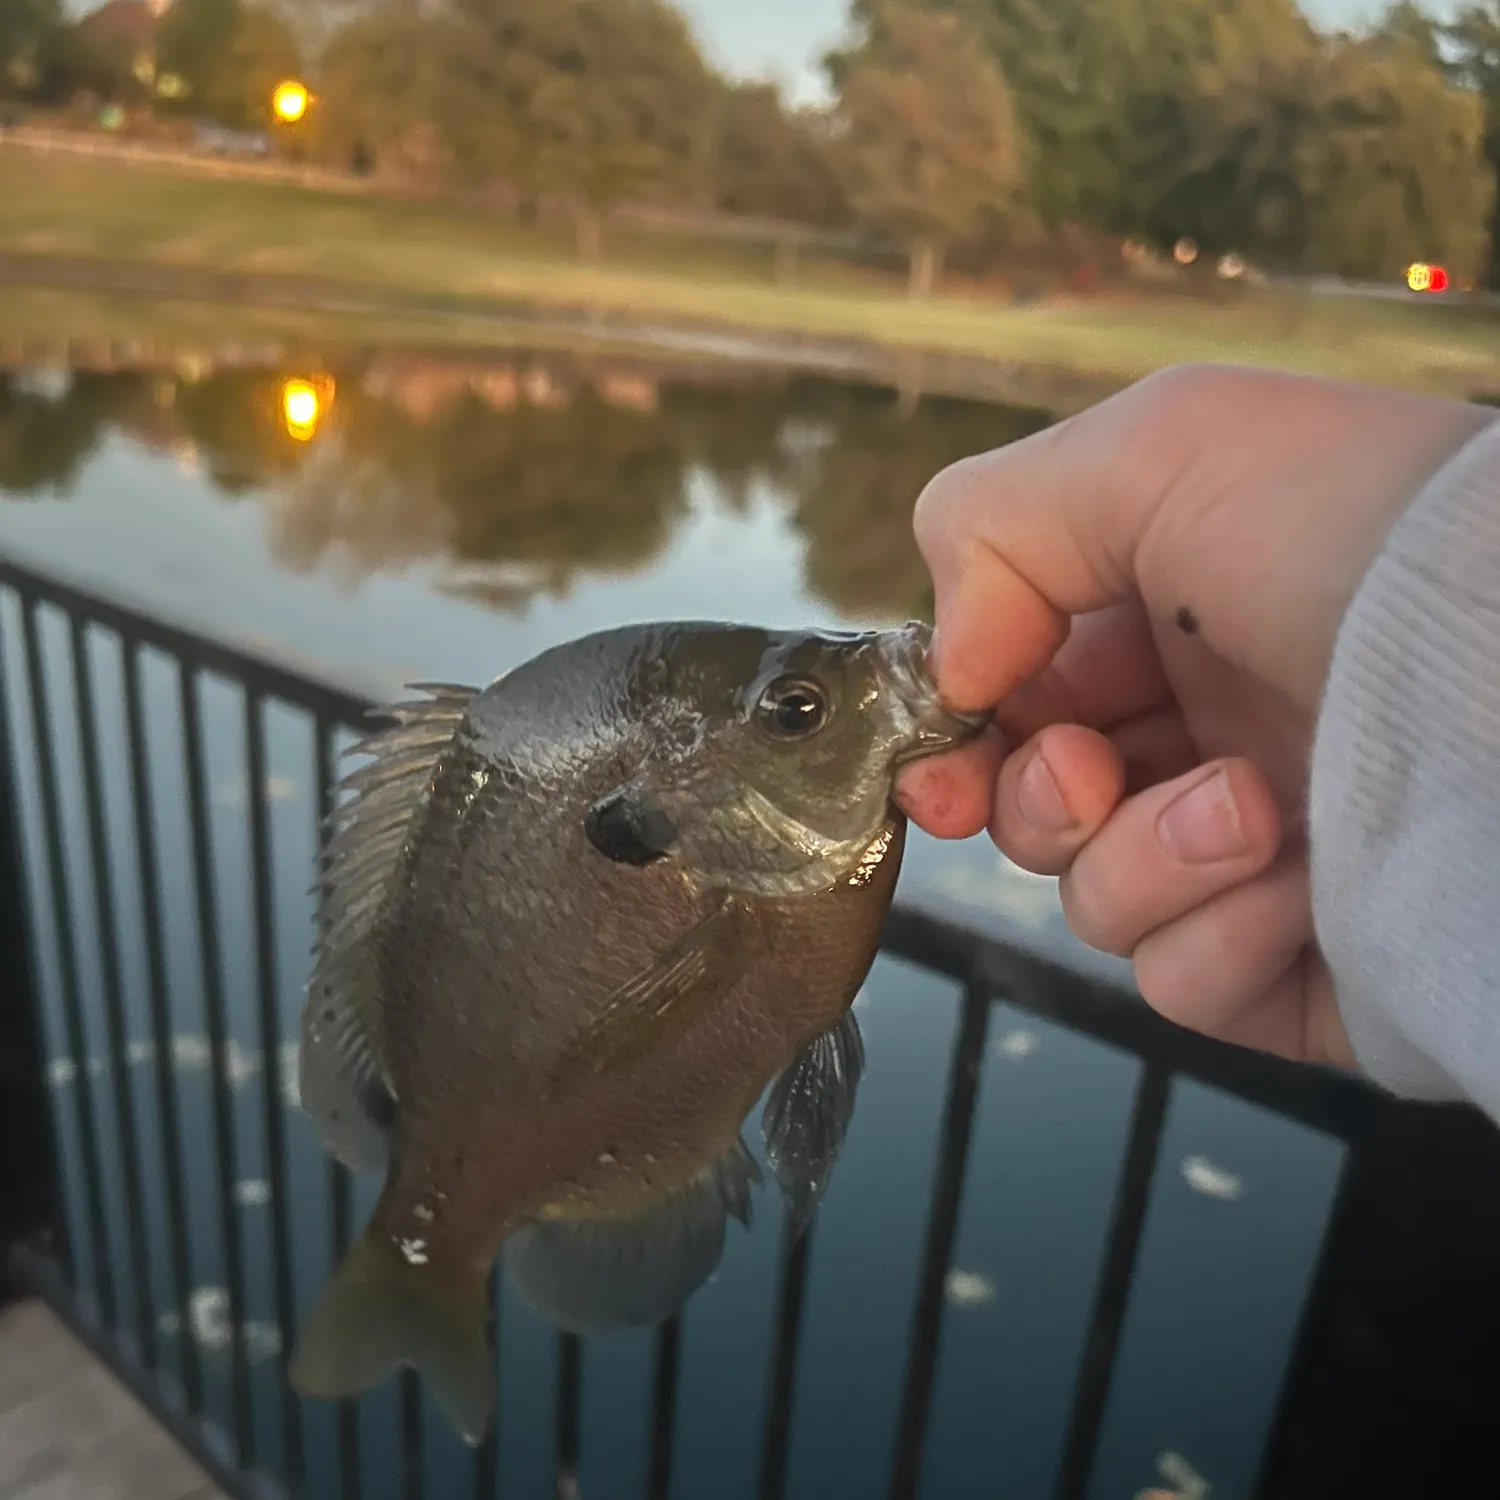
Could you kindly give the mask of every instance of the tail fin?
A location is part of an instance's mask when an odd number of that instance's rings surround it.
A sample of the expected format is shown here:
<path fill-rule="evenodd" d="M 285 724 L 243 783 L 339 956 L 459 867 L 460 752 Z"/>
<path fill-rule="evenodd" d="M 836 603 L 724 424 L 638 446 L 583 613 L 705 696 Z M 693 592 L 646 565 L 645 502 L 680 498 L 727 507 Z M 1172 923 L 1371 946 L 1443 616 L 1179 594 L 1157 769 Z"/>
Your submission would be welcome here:
<path fill-rule="evenodd" d="M 455 1282 L 433 1267 L 409 1264 L 391 1247 L 366 1235 L 352 1247 L 301 1335 L 290 1369 L 291 1384 L 303 1397 L 329 1399 L 357 1396 L 403 1366 L 415 1367 L 452 1424 L 472 1447 L 481 1443 L 492 1417 L 496 1382 L 488 1335 L 488 1278 L 482 1276 Z"/>

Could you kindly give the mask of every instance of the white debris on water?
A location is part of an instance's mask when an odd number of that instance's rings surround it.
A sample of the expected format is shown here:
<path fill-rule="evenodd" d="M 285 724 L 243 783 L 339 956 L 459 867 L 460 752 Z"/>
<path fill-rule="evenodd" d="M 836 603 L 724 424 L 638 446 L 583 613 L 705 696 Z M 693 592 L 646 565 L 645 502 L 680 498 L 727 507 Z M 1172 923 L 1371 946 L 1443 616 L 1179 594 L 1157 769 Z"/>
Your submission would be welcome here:
<path fill-rule="evenodd" d="M 224 1044 L 223 1075 L 232 1088 L 241 1088 L 260 1075 L 263 1065 L 261 1051 L 229 1037 Z M 173 1071 L 183 1073 L 209 1070 L 212 1060 L 212 1046 L 206 1035 L 178 1033 L 171 1038 L 170 1050 Z M 283 1044 L 279 1053 L 282 1095 L 285 1102 L 293 1108 L 299 1107 L 298 1070 L 299 1042 L 292 1040 Z M 72 1057 L 58 1056 L 48 1061 L 47 1072 L 48 1083 L 55 1089 L 76 1083 L 78 1069 Z M 155 1064 L 156 1048 L 151 1039 L 137 1039 L 126 1044 L 125 1060 L 131 1068 Z M 90 1056 L 86 1064 L 89 1078 L 97 1079 L 105 1072 L 106 1062 L 102 1056 Z"/>
<path fill-rule="evenodd" d="M 248 780 L 242 772 L 230 778 L 215 790 L 213 800 L 216 805 L 227 810 L 242 811 L 248 806 Z M 293 778 L 271 774 L 263 782 L 265 799 L 270 804 L 291 802 L 298 796 L 299 785 Z"/>
<path fill-rule="evenodd" d="M 427 1243 L 425 1239 L 419 1238 L 403 1238 L 397 1240 L 398 1247 L 405 1260 L 413 1266 L 420 1266 L 428 1264 Z"/>
<path fill-rule="evenodd" d="M 233 1194 L 234 1200 L 239 1206 L 249 1208 L 266 1206 L 271 1200 L 271 1185 L 266 1181 L 258 1179 L 244 1179 L 234 1183 Z"/>
<path fill-rule="evenodd" d="M 194 1289 L 189 1297 L 189 1329 L 194 1343 L 210 1352 L 226 1352 L 233 1343 L 233 1328 L 227 1287 L 206 1285 Z M 243 1325 L 243 1336 L 247 1357 L 253 1362 L 275 1357 L 280 1352 L 282 1340 L 279 1327 L 273 1322 L 250 1320 Z M 162 1336 L 173 1337 L 180 1333 L 180 1319 L 174 1311 L 159 1316 L 157 1327 Z"/>
<path fill-rule="evenodd" d="M 1167 1452 L 1160 1455 L 1157 1462 L 1158 1473 L 1172 1488 L 1153 1487 L 1137 1491 L 1132 1500 L 1207 1500 L 1211 1493 L 1210 1485 L 1183 1456 L 1174 1452 Z"/>
<path fill-rule="evenodd" d="M 950 1305 L 958 1308 L 969 1309 L 991 1305 L 996 1300 L 996 1287 L 991 1279 L 978 1273 L 954 1269 L 949 1271 L 945 1280 L 945 1296 Z"/>
<path fill-rule="evenodd" d="M 1184 1179 L 1192 1190 L 1202 1195 L 1226 1202 L 1238 1201 L 1243 1193 L 1243 1182 L 1241 1178 L 1218 1166 L 1202 1155 L 1193 1155 L 1184 1159 L 1181 1170 Z"/>
<path fill-rule="evenodd" d="M 1020 1062 L 1031 1056 L 1038 1048 L 1040 1041 L 1037 1034 L 1023 1028 L 1017 1028 L 1008 1032 L 996 1042 L 996 1053 L 1005 1060 L 1013 1062 Z"/>

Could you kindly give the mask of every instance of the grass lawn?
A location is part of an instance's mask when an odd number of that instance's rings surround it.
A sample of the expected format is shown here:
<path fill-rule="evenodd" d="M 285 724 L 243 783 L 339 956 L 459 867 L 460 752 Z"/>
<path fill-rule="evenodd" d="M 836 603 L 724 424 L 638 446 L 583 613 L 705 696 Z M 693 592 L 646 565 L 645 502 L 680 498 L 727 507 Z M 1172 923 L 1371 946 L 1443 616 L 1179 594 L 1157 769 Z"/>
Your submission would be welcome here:
<path fill-rule="evenodd" d="M 55 156 L 0 146 L 0 249 L 98 257 L 227 270 L 307 274 L 396 295 L 441 293 L 482 302 L 508 301 L 561 310 L 585 308 L 778 335 L 855 338 L 883 345 L 1042 366 L 1124 383 L 1165 364 L 1198 359 L 1242 362 L 1351 377 L 1458 395 L 1500 392 L 1500 316 L 1455 305 L 1390 303 L 1253 291 L 1215 304 L 1178 297 L 1058 300 L 1019 306 L 960 289 L 921 305 L 905 301 L 895 276 L 809 255 L 794 289 L 772 284 L 770 248 L 697 244 L 660 236 L 613 234 L 603 267 L 580 266 L 557 231 L 510 224 L 480 215 L 374 196 L 324 194 L 295 187 L 193 178 L 155 167 Z M 420 337 L 422 325 L 445 342 L 480 342 L 483 326 L 396 317 L 391 326 Z M 247 336 L 274 336 L 277 314 L 245 309 Z M 0 332 L 6 331 L 17 293 L 0 300 Z M 360 337 L 378 341 L 366 319 Z"/>

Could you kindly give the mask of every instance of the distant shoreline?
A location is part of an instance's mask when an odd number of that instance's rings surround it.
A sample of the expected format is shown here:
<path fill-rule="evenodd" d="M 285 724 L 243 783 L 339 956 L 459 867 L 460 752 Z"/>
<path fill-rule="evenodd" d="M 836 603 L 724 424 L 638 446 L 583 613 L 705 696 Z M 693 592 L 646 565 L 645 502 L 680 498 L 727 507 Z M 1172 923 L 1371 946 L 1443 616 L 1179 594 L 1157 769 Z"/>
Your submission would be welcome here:
<path fill-rule="evenodd" d="M 1162 366 L 1197 361 L 1246 364 L 1379 383 L 1441 395 L 1478 398 L 1500 394 L 1500 310 L 1322 295 L 1313 289 L 1224 287 L 1212 298 L 1151 291 L 1019 301 L 1000 290 L 963 288 L 915 302 L 889 276 L 808 251 L 791 280 L 781 284 L 765 246 L 703 242 L 669 232 L 611 231 L 604 261 L 584 265 L 558 230 L 445 207 L 258 181 L 217 181 L 153 166 L 13 149 L 0 152 L 0 285 L 118 302 L 154 298 L 161 309 L 239 308 L 284 327 L 289 317 L 345 327 L 354 342 L 407 342 L 418 329 L 445 347 L 483 348 L 514 332 L 677 352 L 882 383 L 903 394 L 963 396 L 1070 414 Z M 13 296 L 0 314 L 0 338 L 35 324 Z"/>
<path fill-rule="evenodd" d="M 0 251 L 0 286 L 285 310 L 350 318 L 373 318 L 454 325 L 465 347 L 502 343 L 504 333 L 523 329 L 575 341 L 668 351 L 795 370 L 836 378 L 866 379 L 910 395 L 944 396 L 1031 407 L 1061 416 L 1082 409 L 1129 383 L 1116 378 L 1027 363 L 1014 364 L 941 350 L 893 346 L 873 339 L 827 338 L 720 322 L 634 316 L 560 301 L 554 304 L 417 294 L 297 276 L 217 271 L 207 268 L 89 257 L 65 257 Z"/>

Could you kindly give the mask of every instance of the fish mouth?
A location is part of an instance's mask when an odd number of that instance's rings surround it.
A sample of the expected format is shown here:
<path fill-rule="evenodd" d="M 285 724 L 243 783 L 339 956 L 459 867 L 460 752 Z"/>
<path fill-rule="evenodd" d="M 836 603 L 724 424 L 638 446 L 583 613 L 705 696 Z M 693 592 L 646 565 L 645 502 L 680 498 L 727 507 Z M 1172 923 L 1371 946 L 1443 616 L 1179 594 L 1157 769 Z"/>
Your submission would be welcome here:
<path fill-rule="evenodd" d="M 914 620 L 899 629 L 881 632 L 876 644 L 883 675 L 908 714 L 910 728 L 909 737 L 896 753 L 897 766 L 954 748 L 978 737 L 992 720 L 989 712 L 961 713 L 943 705 L 926 661 L 933 636 L 932 626 Z"/>

